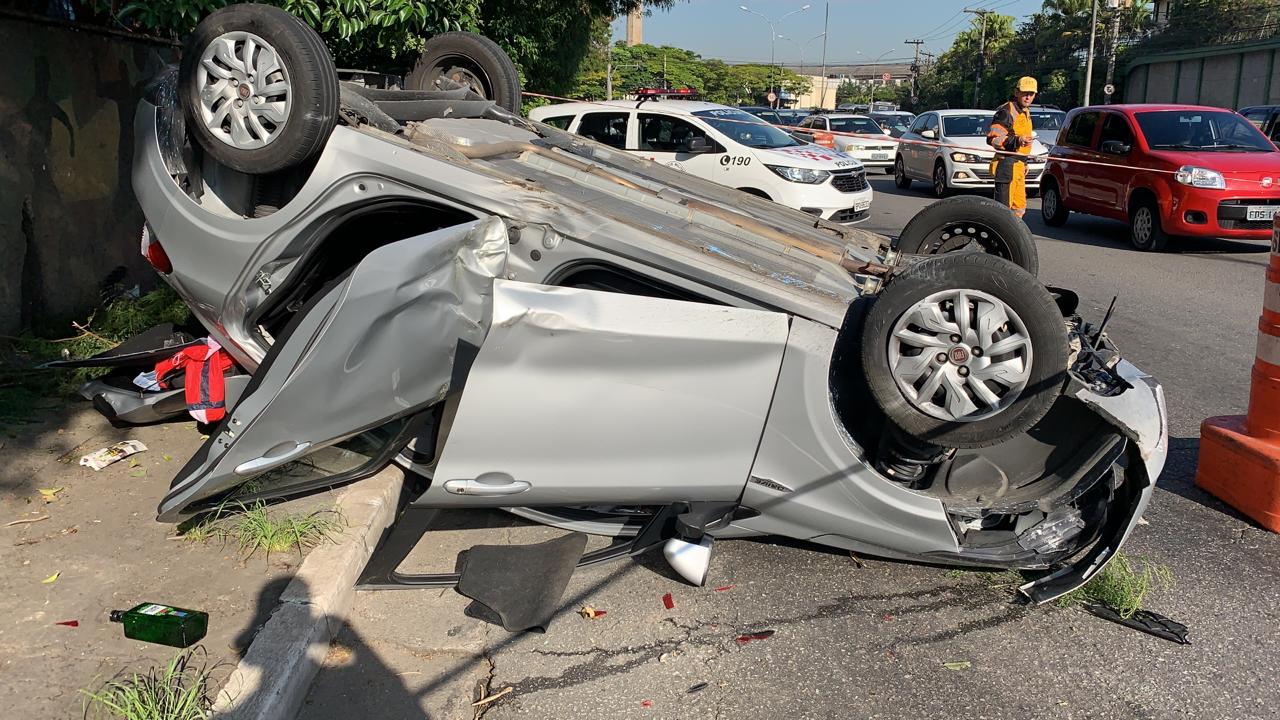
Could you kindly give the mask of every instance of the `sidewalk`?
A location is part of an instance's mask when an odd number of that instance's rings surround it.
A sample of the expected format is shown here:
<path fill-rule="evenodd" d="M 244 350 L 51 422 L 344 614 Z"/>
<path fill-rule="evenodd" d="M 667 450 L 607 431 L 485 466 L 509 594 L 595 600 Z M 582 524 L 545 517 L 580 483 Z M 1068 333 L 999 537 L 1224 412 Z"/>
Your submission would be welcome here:
<path fill-rule="evenodd" d="M 44 411 L 40 422 L 11 428 L 0 439 L 0 572 L 4 572 L 6 592 L 0 598 L 0 701 L 5 717 L 34 718 L 80 717 L 84 689 L 96 689 L 117 673 L 141 671 L 168 661 L 178 650 L 124 639 L 122 627 L 107 620 L 107 612 L 150 601 L 208 611 L 209 633 L 201 643 L 211 663 L 225 663 L 216 676 L 221 683 L 302 560 L 296 552 L 243 558 L 236 547 L 213 541 L 206 544 L 173 539 L 175 526 L 155 522 L 155 510 L 174 475 L 203 441 L 191 422 L 119 430 L 113 428 L 84 402 Z M 124 439 L 140 439 L 149 449 L 97 472 L 78 465 L 80 456 Z M 333 502 L 326 493 L 304 501 L 307 510 Z M 55 501 L 45 503 L 39 489 L 59 489 Z M 37 522 L 4 527 L 9 521 L 43 518 Z M 75 619 L 78 628 L 55 625 Z"/>

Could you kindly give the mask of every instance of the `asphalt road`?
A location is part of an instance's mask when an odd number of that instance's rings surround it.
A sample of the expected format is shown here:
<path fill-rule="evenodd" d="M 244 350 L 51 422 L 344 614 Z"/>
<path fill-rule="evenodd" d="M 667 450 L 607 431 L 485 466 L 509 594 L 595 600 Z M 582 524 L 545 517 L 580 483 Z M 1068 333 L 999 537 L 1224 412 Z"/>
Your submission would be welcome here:
<path fill-rule="evenodd" d="M 360 594 L 353 619 L 321 672 L 300 717 L 469 718 L 475 683 L 512 692 L 483 708 L 485 718 L 1274 718 L 1280 715 L 1280 541 L 1193 487 L 1200 421 L 1206 416 L 1244 412 L 1267 249 L 1263 244 L 1183 240 L 1161 255 L 1143 254 L 1128 248 L 1124 225 L 1074 215 L 1065 229 L 1043 227 L 1034 199 L 1027 221 L 1038 238 L 1043 280 L 1079 291 L 1084 315 L 1099 319 L 1113 296 L 1120 298 L 1109 331 L 1126 357 L 1164 383 L 1171 415 L 1172 453 L 1149 512 L 1125 550 L 1170 567 L 1178 585 L 1149 599 L 1148 606 L 1190 625 L 1192 645 L 1180 646 L 1099 620 L 1077 609 L 1020 606 L 998 576 L 946 573 L 943 569 L 879 561 L 856 564 L 848 555 L 790 543 L 737 541 L 719 543 L 707 589 L 690 588 L 674 578 L 659 555 L 579 571 L 567 591 L 566 607 L 587 603 L 608 613 L 592 621 L 564 611 L 545 634 L 512 635 L 461 615 L 462 602 L 451 591 Z M 444 570 L 469 542 L 533 541 L 547 531 L 517 525 L 494 513 L 459 514 L 454 523 L 473 528 L 436 535 L 417 552 L 417 562 Z M 873 179 L 877 195 L 866 227 L 893 234 L 930 199 L 922 191 L 898 191 L 887 176 Z M 770 638 L 741 644 L 736 637 L 760 630 L 776 631 Z M 672 592 L 675 608 L 665 609 L 661 597 Z"/>

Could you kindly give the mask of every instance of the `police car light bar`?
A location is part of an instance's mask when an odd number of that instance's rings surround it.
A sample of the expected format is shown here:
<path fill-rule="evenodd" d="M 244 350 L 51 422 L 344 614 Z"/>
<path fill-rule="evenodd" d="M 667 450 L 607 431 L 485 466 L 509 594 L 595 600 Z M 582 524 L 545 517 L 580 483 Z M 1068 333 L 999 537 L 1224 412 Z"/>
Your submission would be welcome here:
<path fill-rule="evenodd" d="M 677 89 L 655 88 L 639 88 L 636 92 L 636 97 L 689 97 L 697 94 L 694 90 L 686 87 Z"/>

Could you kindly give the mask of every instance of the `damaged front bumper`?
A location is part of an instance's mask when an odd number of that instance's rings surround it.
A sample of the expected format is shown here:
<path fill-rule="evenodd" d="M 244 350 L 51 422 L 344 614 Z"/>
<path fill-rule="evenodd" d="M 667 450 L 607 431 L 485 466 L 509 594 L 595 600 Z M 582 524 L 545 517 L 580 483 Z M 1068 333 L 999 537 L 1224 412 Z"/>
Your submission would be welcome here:
<path fill-rule="evenodd" d="M 1076 557 L 1055 567 L 1047 574 L 1020 587 L 1019 591 L 1036 603 L 1052 601 L 1084 585 L 1110 562 L 1133 531 L 1150 501 L 1157 480 L 1165 464 L 1168 453 L 1167 411 L 1162 387 L 1156 380 L 1128 362 L 1120 359 L 1111 370 L 1127 386 L 1121 393 L 1107 394 L 1096 387 L 1086 385 L 1075 390 L 1074 397 L 1096 412 L 1127 438 L 1132 461 L 1128 467 L 1111 503 L 1104 523 L 1095 542 Z"/>

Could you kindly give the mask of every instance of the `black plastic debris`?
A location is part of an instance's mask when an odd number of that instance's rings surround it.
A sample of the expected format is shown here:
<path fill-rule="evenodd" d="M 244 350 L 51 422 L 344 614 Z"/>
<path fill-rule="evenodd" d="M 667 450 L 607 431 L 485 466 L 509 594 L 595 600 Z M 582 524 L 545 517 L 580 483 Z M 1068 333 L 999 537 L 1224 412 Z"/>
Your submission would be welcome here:
<path fill-rule="evenodd" d="M 706 682 L 700 682 L 690 687 L 687 691 L 687 694 L 692 694 L 696 693 L 705 689 L 710 685 Z"/>
<path fill-rule="evenodd" d="M 1085 608 L 1095 616 L 1164 639 L 1180 644 L 1190 644 L 1187 626 L 1153 611 L 1139 610 L 1127 619 L 1114 609 L 1104 605 L 1093 603 L 1086 603 Z"/>

